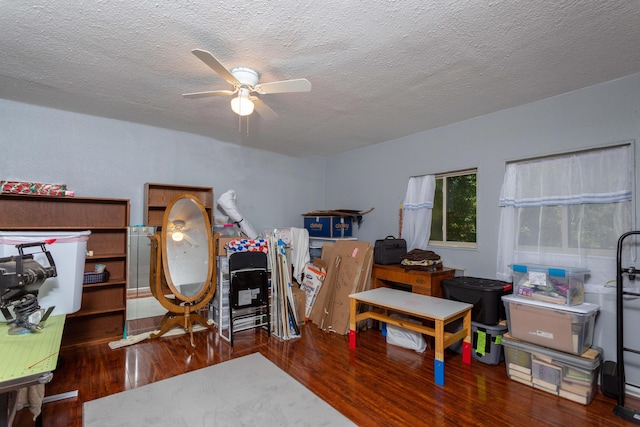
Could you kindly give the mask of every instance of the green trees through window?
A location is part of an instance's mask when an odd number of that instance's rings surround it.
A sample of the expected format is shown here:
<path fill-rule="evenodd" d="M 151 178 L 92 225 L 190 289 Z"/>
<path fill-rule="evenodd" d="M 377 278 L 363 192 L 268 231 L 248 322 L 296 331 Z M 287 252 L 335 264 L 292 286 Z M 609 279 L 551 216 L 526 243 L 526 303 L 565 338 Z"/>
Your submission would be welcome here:
<path fill-rule="evenodd" d="M 473 169 L 459 172 L 437 175 L 431 228 L 430 244 L 458 244 L 475 247 L 477 226 L 477 200 L 476 181 L 477 171 Z"/>
<path fill-rule="evenodd" d="M 616 203 L 608 204 L 586 204 L 558 206 L 528 207 L 518 209 L 518 225 L 517 246 L 522 247 L 543 247 L 548 250 L 567 251 L 580 247 L 587 250 L 600 250 L 611 251 L 616 248 L 617 240 L 614 223 Z"/>

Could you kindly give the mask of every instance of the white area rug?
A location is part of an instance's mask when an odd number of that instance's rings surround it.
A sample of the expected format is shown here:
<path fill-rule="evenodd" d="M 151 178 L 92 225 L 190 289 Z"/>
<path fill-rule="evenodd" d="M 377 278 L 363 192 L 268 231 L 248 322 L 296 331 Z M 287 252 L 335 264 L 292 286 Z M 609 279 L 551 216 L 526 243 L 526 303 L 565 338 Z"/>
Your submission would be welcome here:
<path fill-rule="evenodd" d="M 178 426 L 201 427 L 252 426 L 278 427 L 289 426 L 356 426 L 352 422 L 260 354 L 256 353 L 181 375 L 131 390 L 84 403 L 83 408 L 83 427 L 137 426 L 173 427 Z"/>

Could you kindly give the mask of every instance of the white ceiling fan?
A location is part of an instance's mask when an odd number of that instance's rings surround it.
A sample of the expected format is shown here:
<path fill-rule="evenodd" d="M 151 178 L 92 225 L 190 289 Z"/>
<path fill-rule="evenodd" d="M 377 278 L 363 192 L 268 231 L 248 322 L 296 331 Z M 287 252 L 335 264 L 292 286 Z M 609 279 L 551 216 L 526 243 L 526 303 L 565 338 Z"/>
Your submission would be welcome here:
<path fill-rule="evenodd" d="M 171 237 L 174 242 L 180 242 L 184 240 L 189 243 L 193 247 L 197 247 L 198 245 L 196 241 L 190 237 L 187 232 L 189 228 L 184 220 L 172 220 L 168 225 L 168 231 Z"/>
<path fill-rule="evenodd" d="M 300 92 L 307 92 L 311 90 L 311 83 L 305 78 L 271 82 L 259 84 L 259 73 L 251 68 L 243 67 L 235 67 L 229 70 L 216 59 L 210 52 L 199 49 L 195 49 L 191 52 L 233 86 L 234 90 L 217 90 L 182 94 L 186 98 L 192 99 L 213 96 L 232 96 L 238 94 L 231 101 L 231 108 L 237 115 L 244 116 L 252 114 L 255 109 L 261 117 L 267 120 L 274 119 L 279 116 L 255 94 L 266 94 Z"/>

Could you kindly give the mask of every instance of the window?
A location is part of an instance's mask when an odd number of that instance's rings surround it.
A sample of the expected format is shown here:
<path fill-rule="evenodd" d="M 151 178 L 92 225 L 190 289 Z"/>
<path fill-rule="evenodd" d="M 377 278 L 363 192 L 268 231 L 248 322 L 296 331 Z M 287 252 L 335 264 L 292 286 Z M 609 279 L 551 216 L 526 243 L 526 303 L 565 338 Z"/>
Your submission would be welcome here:
<path fill-rule="evenodd" d="M 497 263 L 497 279 L 511 281 L 511 264 L 539 264 L 549 266 L 586 268 L 590 270 L 589 283 L 605 283 L 615 275 L 615 267 L 617 239 L 622 233 L 631 229 L 632 183 L 635 179 L 631 144 L 617 146 L 507 163 L 499 205 L 501 210 Z"/>
<path fill-rule="evenodd" d="M 616 218 L 616 208 L 620 206 L 614 202 L 606 204 L 596 204 L 553 206 L 533 207 L 518 208 L 519 225 L 516 246 L 523 249 L 541 247 L 548 251 L 553 251 L 563 253 L 575 252 L 578 248 L 594 255 L 612 256 L 615 250 L 618 236 L 614 226 L 614 218 Z"/>
<path fill-rule="evenodd" d="M 477 247 L 476 235 L 477 225 L 477 198 L 476 183 L 477 169 L 436 175 L 436 184 L 432 215 L 430 245 L 440 245 L 470 247 Z"/>

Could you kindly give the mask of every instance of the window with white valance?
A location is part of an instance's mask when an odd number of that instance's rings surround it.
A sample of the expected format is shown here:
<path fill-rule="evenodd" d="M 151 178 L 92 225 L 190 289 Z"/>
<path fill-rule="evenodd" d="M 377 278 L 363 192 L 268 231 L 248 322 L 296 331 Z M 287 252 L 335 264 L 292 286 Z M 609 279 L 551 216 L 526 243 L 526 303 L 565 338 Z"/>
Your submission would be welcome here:
<path fill-rule="evenodd" d="M 633 166 L 630 145 L 619 146 L 534 160 L 509 163 L 506 169 L 499 205 L 501 210 L 497 265 L 497 279 L 511 281 L 511 264 L 540 264 L 548 266 L 586 268 L 591 271 L 589 283 L 603 283 L 615 277 L 615 252 L 618 236 L 631 229 L 631 209 Z"/>

